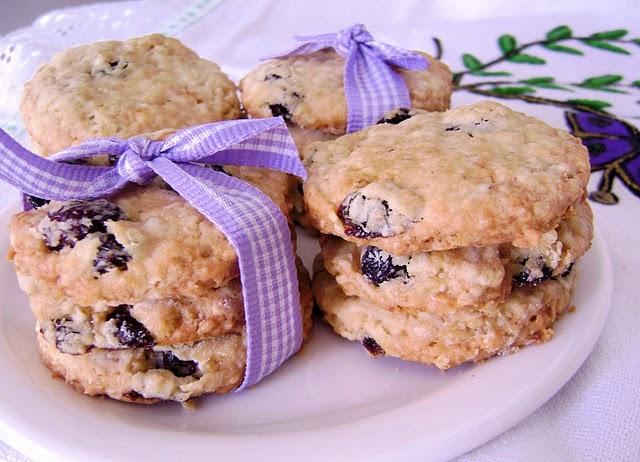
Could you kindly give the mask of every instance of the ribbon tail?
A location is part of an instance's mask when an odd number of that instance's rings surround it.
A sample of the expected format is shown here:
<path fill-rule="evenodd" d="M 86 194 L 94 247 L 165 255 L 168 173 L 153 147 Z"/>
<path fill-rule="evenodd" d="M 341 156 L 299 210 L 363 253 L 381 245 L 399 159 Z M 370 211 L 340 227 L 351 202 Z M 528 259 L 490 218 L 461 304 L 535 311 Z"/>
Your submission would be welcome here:
<path fill-rule="evenodd" d="M 347 132 L 352 132 L 360 130 L 365 127 L 376 123 L 386 112 L 403 107 L 410 107 L 411 102 L 406 84 L 401 76 L 374 53 L 363 48 L 358 48 L 351 50 L 345 64 L 344 85 L 348 108 Z"/>
<path fill-rule="evenodd" d="M 235 248 L 238 258 L 243 294 L 247 334 L 246 338 L 247 360 L 244 381 L 236 391 L 249 387 L 271 373 L 300 348 L 302 341 L 302 326 L 297 274 L 290 232 L 286 218 L 269 198 L 256 188 L 225 174 L 194 165 L 178 165 L 165 158 L 157 158 L 147 164 L 190 204 L 198 210 L 221 230 Z M 282 338 L 273 338 L 280 331 Z"/>

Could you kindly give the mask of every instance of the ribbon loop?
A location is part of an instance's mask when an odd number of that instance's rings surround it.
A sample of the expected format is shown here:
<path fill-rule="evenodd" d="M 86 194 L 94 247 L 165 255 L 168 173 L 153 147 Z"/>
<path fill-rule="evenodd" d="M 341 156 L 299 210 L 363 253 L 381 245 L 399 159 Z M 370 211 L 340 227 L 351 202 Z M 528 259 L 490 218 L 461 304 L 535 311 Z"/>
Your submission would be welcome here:
<path fill-rule="evenodd" d="M 280 58 L 311 53 L 329 47 L 345 58 L 345 68 L 343 81 L 348 108 L 347 121 L 347 132 L 353 132 L 375 123 L 388 111 L 412 105 L 406 84 L 394 67 L 417 71 L 428 69 L 429 61 L 419 53 L 395 47 L 391 45 L 375 41 L 363 24 L 357 24 L 336 33 L 311 36 L 295 37 L 302 44 L 287 53 L 273 57 Z"/>
<path fill-rule="evenodd" d="M 187 128 L 177 132 L 164 141 L 153 141 L 140 137 L 122 140 L 112 138 L 91 140 L 53 156 L 57 161 L 38 156 L 22 147 L 0 128 L 0 179 L 27 193 L 46 199 L 65 201 L 73 199 L 84 200 L 110 196 L 120 191 L 129 183 L 146 184 L 157 174 L 173 187 L 175 191 L 219 228 L 236 250 L 242 285 L 246 326 L 247 361 L 244 380 L 236 392 L 252 385 L 271 373 L 300 348 L 302 340 L 302 327 L 295 259 L 287 219 L 273 202 L 258 189 L 240 180 L 202 166 L 208 163 L 256 166 L 291 173 L 300 177 L 307 176 L 283 118 L 227 121 Z M 119 158 L 116 166 L 104 167 L 63 163 L 108 153 Z"/>

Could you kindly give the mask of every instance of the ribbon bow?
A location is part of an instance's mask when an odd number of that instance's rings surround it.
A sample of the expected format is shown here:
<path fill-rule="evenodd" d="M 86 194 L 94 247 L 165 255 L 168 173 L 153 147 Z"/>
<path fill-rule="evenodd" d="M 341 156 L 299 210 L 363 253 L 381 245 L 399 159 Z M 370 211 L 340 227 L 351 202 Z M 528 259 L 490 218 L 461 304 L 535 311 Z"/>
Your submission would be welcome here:
<path fill-rule="evenodd" d="M 399 48 L 383 43 L 374 41 L 371 35 L 361 23 L 338 32 L 311 36 L 297 36 L 293 37 L 302 44 L 291 51 L 273 58 L 280 58 L 311 53 L 326 48 L 332 48 L 346 60 L 343 79 L 348 109 L 347 132 L 356 131 L 374 123 L 390 110 L 411 106 L 409 92 L 403 79 L 392 66 L 412 70 L 426 70 L 429 66 L 428 60 L 419 53 Z"/>
<path fill-rule="evenodd" d="M 139 136 L 126 140 L 111 138 L 94 139 L 63 151 L 48 159 L 39 156 L 22 147 L 5 132 L 0 129 L 0 178 L 30 195 L 58 201 L 94 199 L 112 195 L 130 183 L 147 184 L 157 175 L 220 229 L 235 248 L 238 258 L 244 301 L 247 337 L 247 361 L 244 380 L 237 391 L 253 385 L 272 372 L 301 347 L 302 327 L 296 267 L 287 220 L 275 204 L 257 188 L 229 175 L 206 167 L 201 164 L 242 165 L 274 169 L 306 179 L 306 173 L 299 159 L 295 145 L 282 118 L 228 121 L 197 126 L 178 131 L 164 141 L 152 141 Z M 116 166 L 104 167 L 60 163 L 109 153 L 118 159 Z"/>

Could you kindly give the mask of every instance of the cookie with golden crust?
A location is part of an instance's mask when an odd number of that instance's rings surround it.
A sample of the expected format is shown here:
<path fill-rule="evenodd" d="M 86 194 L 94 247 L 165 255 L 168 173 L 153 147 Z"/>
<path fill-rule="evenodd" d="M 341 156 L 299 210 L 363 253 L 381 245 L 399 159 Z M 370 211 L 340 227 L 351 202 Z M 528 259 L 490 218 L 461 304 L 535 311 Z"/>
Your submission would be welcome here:
<path fill-rule="evenodd" d="M 360 341 L 372 356 L 386 355 L 434 365 L 443 371 L 469 361 L 479 361 L 495 355 L 511 352 L 523 346 L 547 341 L 553 335 L 553 325 L 557 318 L 570 307 L 570 300 L 575 282 L 575 274 L 546 281 L 535 287 L 521 287 L 514 290 L 504 302 L 488 309 L 459 310 L 446 313 L 435 313 L 427 311 L 391 311 L 357 297 L 346 296 L 334 279 L 323 270 L 315 275 L 313 284 L 315 298 L 324 318 L 338 334 L 350 340 Z"/>
<path fill-rule="evenodd" d="M 582 197 L 589 177 L 589 161 L 586 149 L 577 138 L 500 104 L 491 102 L 483 102 L 440 113 L 419 113 L 397 124 L 381 124 L 326 142 L 313 143 L 307 146 L 303 159 L 309 176 L 304 188 L 304 199 L 310 223 L 322 233 L 335 235 L 362 246 L 373 245 L 395 255 L 406 255 L 427 250 L 440 250 L 469 246 L 487 246 L 509 242 L 524 248 L 538 245 L 542 234 L 555 227 L 571 205 Z"/>
<path fill-rule="evenodd" d="M 393 255 L 373 246 L 359 247 L 352 243 L 333 236 L 323 236 L 320 241 L 325 269 L 334 277 L 346 295 L 359 297 L 389 309 L 398 308 L 439 312 L 473 308 L 503 301 L 513 286 L 533 286 L 569 271 L 575 261 L 589 249 L 593 235 L 592 214 L 587 202 L 583 201 L 571 207 L 556 229 L 544 234 L 538 247 L 523 249 L 507 244 L 499 246 L 477 247 L 465 247 L 441 251 L 424 252 L 405 256 Z"/>
<path fill-rule="evenodd" d="M 39 331 L 49 343 L 54 343 L 59 351 L 66 354 L 83 354 L 95 348 L 110 349 L 148 348 L 195 342 L 226 334 L 241 334 L 245 326 L 243 295 L 240 278 L 235 278 L 223 287 L 211 289 L 200 297 L 193 298 L 178 296 L 162 299 L 148 299 L 134 303 L 111 304 L 100 302 L 92 306 L 82 306 L 69 299 L 55 299 L 43 292 L 30 295 L 30 304 L 39 325 Z M 301 304 L 307 312 L 311 306 L 310 280 L 299 259 L 297 263 Z"/>
<path fill-rule="evenodd" d="M 134 323 L 128 319 L 128 337 L 138 339 L 138 344 L 121 345 L 115 349 L 106 344 L 80 350 L 75 348 L 82 341 L 76 337 L 86 332 L 75 333 L 73 325 L 59 324 L 56 337 L 42 325 L 37 326 L 40 355 L 47 366 L 79 392 L 90 395 L 105 395 L 117 400 L 149 404 L 164 400 L 185 401 L 207 393 L 227 393 L 241 384 L 246 364 L 245 328 L 232 332 L 183 343 L 170 344 L 144 343 L 145 334 L 133 334 L 131 327 Z M 312 322 L 312 298 L 308 274 L 298 261 L 303 329 L 303 337 L 306 342 L 311 334 Z M 134 305 L 130 312 L 142 323 L 144 319 Z"/>
<path fill-rule="evenodd" d="M 319 130 L 337 135 L 345 133 L 347 120 L 347 106 L 343 82 L 345 59 L 330 48 L 309 54 L 275 59 L 261 64 L 242 79 L 239 86 L 243 105 L 250 116 L 257 117 L 283 116 L 287 120 L 301 128 Z M 410 95 L 412 107 L 433 111 L 441 111 L 448 108 L 452 91 L 452 74 L 445 64 L 425 53 L 421 53 L 431 62 L 428 69 L 419 71 L 397 70 L 405 80 Z"/>
<path fill-rule="evenodd" d="M 240 106 L 234 83 L 213 62 L 203 59 L 176 39 L 157 34 L 153 34 L 124 41 L 105 41 L 68 49 L 54 56 L 51 61 L 41 66 L 30 81 L 25 84 L 21 105 L 22 118 L 35 146 L 41 154 L 48 155 L 92 138 L 110 136 L 125 138 L 162 129 L 179 128 L 222 120 L 237 119 L 240 115 Z"/>
<path fill-rule="evenodd" d="M 239 274 L 236 251 L 219 229 L 175 192 L 153 185 L 144 187 L 132 186 L 112 198 L 90 201 L 53 202 L 39 209 L 15 214 L 10 225 L 11 245 L 9 257 L 13 260 L 21 287 L 30 296 L 42 293 L 53 299 L 69 299 L 80 306 L 134 304 L 148 299 L 193 298 L 207 296 L 211 289 L 223 286 Z M 260 187 L 287 215 L 290 205 L 287 198 L 289 183 L 284 174 L 240 167 L 228 171 Z"/>
<path fill-rule="evenodd" d="M 496 247 L 467 247 L 443 251 L 426 252 L 403 256 L 392 255 L 376 247 L 368 246 L 361 248 L 350 242 L 335 237 L 323 236 L 320 240 L 325 269 L 334 277 L 345 294 L 358 297 L 392 310 L 397 308 L 438 312 L 467 308 L 503 300 L 511 289 L 511 283 Z"/>

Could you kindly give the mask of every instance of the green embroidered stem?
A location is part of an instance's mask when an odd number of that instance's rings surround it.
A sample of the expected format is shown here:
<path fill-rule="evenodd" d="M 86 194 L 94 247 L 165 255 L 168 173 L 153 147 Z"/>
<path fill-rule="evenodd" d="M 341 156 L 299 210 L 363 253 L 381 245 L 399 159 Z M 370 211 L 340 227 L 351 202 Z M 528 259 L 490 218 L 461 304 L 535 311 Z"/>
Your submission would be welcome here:
<path fill-rule="evenodd" d="M 524 101 L 529 103 L 550 105 L 558 107 L 581 110 L 604 115 L 609 115 L 609 113 L 601 109 L 597 109 L 592 106 L 579 102 L 580 100 L 565 101 L 531 95 L 529 94 L 499 94 L 494 91 L 479 88 L 478 83 L 456 87 L 460 90 L 465 90 L 472 93 L 492 97 L 498 97 L 504 99 L 515 99 Z"/>
<path fill-rule="evenodd" d="M 618 48 L 607 42 L 638 44 L 637 39 L 624 40 L 622 39 L 607 39 L 605 38 L 598 40 L 596 34 L 591 36 L 577 37 L 568 36 L 568 37 L 553 40 L 547 39 L 529 42 L 512 48 L 498 57 L 483 64 L 478 62 L 478 65 L 470 69 L 454 73 L 453 78 L 453 84 L 457 87 L 465 75 L 481 72 L 493 66 L 502 62 L 508 61 L 523 55 L 523 51 L 535 46 L 554 47 L 561 47 L 565 49 L 561 51 L 573 54 L 583 54 L 575 49 L 558 45 L 559 42 L 564 42 L 568 40 L 576 40 L 593 47 L 605 49 L 616 52 L 620 52 L 628 54 L 626 50 Z M 544 59 L 537 62 L 530 59 L 529 63 L 544 64 Z M 504 51 L 508 45 L 501 43 L 501 47 Z"/>

